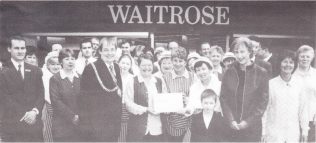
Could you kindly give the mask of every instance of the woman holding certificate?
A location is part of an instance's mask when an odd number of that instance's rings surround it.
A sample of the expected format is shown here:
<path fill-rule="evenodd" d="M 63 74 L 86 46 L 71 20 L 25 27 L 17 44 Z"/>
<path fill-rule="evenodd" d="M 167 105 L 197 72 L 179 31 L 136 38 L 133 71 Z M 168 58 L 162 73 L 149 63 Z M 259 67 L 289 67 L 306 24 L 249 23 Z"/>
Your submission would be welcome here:
<path fill-rule="evenodd" d="M 269 90 L 269 78 L 266 70 L 260 67 L 253 63 L 250 59 L 253 54 L 251 42 L 248 38 L 241 37 L 234 40 L 232 44 L 232 47 L 235 53 L 238 62 L 233 63 L 232 66 L 227 69 L 223 76 L 222 82 L 220 99 L 224 117 L 230 126 L 230 135 L 226 137 L 229 141 L 238 142 L 259 142 L 261 138 L 261 127 L 262 123 L 261 118 L 266 109 L 269 98 L 268 94 Z"/>
<path fill-rule="evenodd" d="M 166 83 L 167 88 L 169 93 L 179 93 L 183 95 L 184 103 L 184 107 L 188 106 L 187 105 L 187 101 L 189 94 L 189 90 L 194 80 L 194 74 L 186 70 L 186 66 L 187 52 L 183 47 L 179 47 L 175 49 L 172 52 L 171 58 L 173 66 L 173 71 L 169 73 L 166 73 L 163 77 Z M 166 126 L 168 142 L 181 142 L 183 141 L 188 142 L 190 138 L 184 138 L 190 136 L 190 132 L 188 132 L 190 127 L 191 121 L 191 117 L 189 117 L 185 116 L 185 111 L 184 109 L 177 112 L 173 112 L 169 114 L 166 115 L 167 124 Z"/>
<path fill-rule="evenodd" d="M 140 72 L 141 73 L 128 82 L 124 93 L 126 97 L 126 103 L 127 109 L 130 113 L 128 124 L 127 137 L 126 141 L 131 142 L 160 142 L 164 141 L 162 129 L 162 122 L 159 114 L 154 111 L 153 106 L 153 98 L 159 93 L 166 92 L 166 87 L 162 85 L 164 84 L 160 78 L 156 78 L 152 73 L 153 69 L 153 58 L 151 54 L 142 54 L 137 60 Z"/>

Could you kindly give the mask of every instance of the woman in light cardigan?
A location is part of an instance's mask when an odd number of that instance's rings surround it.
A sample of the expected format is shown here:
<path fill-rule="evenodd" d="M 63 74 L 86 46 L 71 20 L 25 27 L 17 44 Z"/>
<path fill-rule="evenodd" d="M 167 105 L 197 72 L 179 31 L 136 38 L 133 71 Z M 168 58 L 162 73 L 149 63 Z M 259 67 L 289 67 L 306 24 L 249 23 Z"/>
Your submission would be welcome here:
<path fill-rule="evenodd" d="M 45 67 L 42 68 L 43 75 L 42 77 L 45 93 L 45 103 L 42 112 L 43 130 L 43 134 L 44 142 L 53 142 L 52 133 L 51 128 L 52 130 L 52 120 L 53 110 L 51 104 L 49 92 L 49 81 L 52 76 L 60 71 L 61 67 L 58 61 L 58 52 L 50 52 L 45 58 Z"/>

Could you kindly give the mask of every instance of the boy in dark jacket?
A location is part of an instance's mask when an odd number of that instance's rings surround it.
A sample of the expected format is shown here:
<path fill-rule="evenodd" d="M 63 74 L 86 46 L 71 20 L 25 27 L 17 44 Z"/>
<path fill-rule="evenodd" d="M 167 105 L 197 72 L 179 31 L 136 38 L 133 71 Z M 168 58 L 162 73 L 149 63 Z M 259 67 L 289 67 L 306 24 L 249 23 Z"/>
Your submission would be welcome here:
<path fill-rule="evenodd" d="M 219 142 L 223 141 L 226 129 L 225 130 L 226 126 L 224 120 L 221 114 L 221 113 L 213 111 L 217 101 L 217 97 L 216 93 L 212 90 L 211 89 L 207 89 L 202 92 L 201 98 L 202 108 L 202 112 L 192 116 L 192 126 L 191 131 L 192 133 L 191 138 L 191 142 Z"/>

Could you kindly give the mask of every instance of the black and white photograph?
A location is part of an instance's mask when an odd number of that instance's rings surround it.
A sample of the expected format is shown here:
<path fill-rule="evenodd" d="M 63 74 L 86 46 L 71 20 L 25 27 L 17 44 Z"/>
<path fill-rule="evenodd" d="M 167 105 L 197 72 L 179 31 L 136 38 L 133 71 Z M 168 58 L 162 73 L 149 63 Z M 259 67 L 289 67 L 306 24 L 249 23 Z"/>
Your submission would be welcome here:
<path fill-rule="evenodd" d="M 202 0 L 198 1 L 182 0 L 119 0 L 115 1 L 105 0 L 90 1 L 86 0 L 35 0 L 31 1 L 23 0 L 12 1 L 0 0 L 0 142 L 185 142 L 298 142 L 302 143 L 315 142 L 316 116 L 316 61 L 315 57 L 316 37 L 316 1 L 217 1 Z"/>

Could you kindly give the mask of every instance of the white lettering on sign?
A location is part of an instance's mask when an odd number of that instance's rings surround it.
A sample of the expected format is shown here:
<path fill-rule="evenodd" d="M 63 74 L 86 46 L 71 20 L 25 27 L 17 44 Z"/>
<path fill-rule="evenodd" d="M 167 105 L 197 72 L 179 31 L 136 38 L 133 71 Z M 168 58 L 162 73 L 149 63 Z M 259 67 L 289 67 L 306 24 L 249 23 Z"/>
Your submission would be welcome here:
<path fill-rule="evenodd" d="M 229 7 L 219 6 L 213 6 L 207 5 L 203 7 L 191 6 L 184 8 L 180 6 L 173 5 L 169 6 L 159 6 L 147 5 L 144 7 L 140 7 L 136 5 L 108 5 L 112 18 L 114 23 L 143 24 L 188 24 L 193 25 L 197 24 L 208 25 L 229 25 L 230 21 L 229 14 Z"/>

